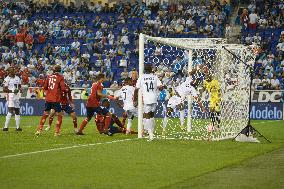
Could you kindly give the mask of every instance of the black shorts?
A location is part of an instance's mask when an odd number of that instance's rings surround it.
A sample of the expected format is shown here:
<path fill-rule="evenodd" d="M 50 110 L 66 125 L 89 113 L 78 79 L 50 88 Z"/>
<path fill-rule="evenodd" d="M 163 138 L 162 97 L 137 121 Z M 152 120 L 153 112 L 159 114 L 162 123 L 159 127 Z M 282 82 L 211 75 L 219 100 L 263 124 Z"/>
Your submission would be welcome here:
<path fill-rule="evenodd" d="M 50 111 L 52 109 L 56 110 L 54 111 L 58 113 L 61 112 L 61 107 L 60 103 L 56 102 L 46 102 L 45 105 L 45 111 Z"/>
<path fill-rule="evenodd" d="M 95 114 L 94 113 L 105 115 L 110 111 L 106 108 L 105 108 L 98 106 L 100 107 L 86 107 L 87 113 L 87 117 L 91 117 Z"/>
<path fill-rule="evenodd" d="M 67 113 L 68 114 L 70 114 L 74 112 L 74 109 L 69 105 L 71 104 L 67 104 L 65 105 L 61 105 L 61 109 Z"/>

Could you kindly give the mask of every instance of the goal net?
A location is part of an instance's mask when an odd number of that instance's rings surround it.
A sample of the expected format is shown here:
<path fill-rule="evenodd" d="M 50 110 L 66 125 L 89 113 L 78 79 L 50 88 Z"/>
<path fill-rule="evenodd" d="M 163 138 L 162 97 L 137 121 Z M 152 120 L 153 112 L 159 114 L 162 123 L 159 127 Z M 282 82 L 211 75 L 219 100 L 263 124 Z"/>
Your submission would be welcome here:
<path fill-rule="evenodd" d="M 253 59 L 251 51 L 248 47 L 241 45 L 227 44 L 224 39 L 216 38 L 169 38 L 151 37 L 140 33 L 139 42 L 139 75 L 143 75 L 144 64 L 151 64 L 154 66 L 156 75 L 159 77 L 166 89 L 160 96 L 155 117 L 155 134 L 157 138 L 170 139 L 184 139 L 203 140 L 208 138 L 208 127 L 211 123 L 210 118 L 210 114 L 208 106 L 209 102 L 209 94 L 203 87 L 203 81 L 204 73 L 202 68 L 206 67 L 212 75 L 214 79 L 218 80 L 221 90 L 220 121 L 219 128 L 209 132 L 212 140 L 220 140 L 235 137 L 247 124 L 249 113 L 249 81 L 250 83 L 249 71 L 243 63 L 225 49 L 226 48 L 246 62 Z M 182 129 L 179 119 L 179 112 L 176 108 L 168 119 L 166 129 L 163 122 L 166 111 L 167 101 L 169 97 L 175 93 L 175 87 L 184 81 L 192 69 L 198 70 L 191 78 L 197 81 L 195 87 L 206 111 L 204 114 L 193 97 L 189 96 L 184 104 L 186 121 L 184 125 L 186 129 Z M 138 111 L 138 137 L 141 138 L 143 129 L 143 107 L 142 94 L 139 92 Z M 167 94 L 165 99 L 163 94 Z"/>

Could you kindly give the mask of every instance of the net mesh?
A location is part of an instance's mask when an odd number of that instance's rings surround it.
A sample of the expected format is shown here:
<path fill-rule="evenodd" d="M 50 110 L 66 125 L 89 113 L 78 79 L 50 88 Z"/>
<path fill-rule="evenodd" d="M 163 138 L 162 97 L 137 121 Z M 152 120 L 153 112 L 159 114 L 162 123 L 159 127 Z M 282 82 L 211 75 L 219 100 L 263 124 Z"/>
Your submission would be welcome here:
<path fill-rule="evenodd" d="M 211 140 L 220 140 L 234 137 L 240 130 L 246 126 L 248 118 L 249 84 L 249 69 L 233 55 L 222 48 L 224 44 L 232 52 L 246 61 L 253 58 L 247 48 L 236 45 L 226 45 L 224 40 L 220 39 L 173 39 L 155 38 L 147 36 L 144 41 L 144 64 L 149 63 L 153 64 L 155 68 L 155 73 L 167 88 L 167 95 L 166 99 L 161 98 L 158 105 L 156 116 L 162 119 L 156 119 L 156 126 L 155 133 L 158 138 L 171 139 L 186 139 L 203 140 L 208 138 L 208 126 L 211 122 L 208 107 L 209 96 L 208 92 L 204 91 L 203 85 L 204 67 L 208 69 L 213 76 L 213 78 L 218 80 L 221 88 L 221 95 L 220 128 L 210 133 Z M 185 130 L 181 127 L 179 118 L 181 114 L 176 108 L 168 119 L 167 127 L 164 129 L 163 121 L 166 111 L 167 101 L 170 96 L 174 95 L 174 91 L 175 87 L 185 80 L 188 75 L 188 70 L 196 69 L 198 71 L 191 77 L 195 80 L 198 81 L 195 86 L 206 110 L 203 114 L 194 99 L 190 98 L 185 103 L 185 116 L 187 120 L 184 126 L 189 128 Z"/>

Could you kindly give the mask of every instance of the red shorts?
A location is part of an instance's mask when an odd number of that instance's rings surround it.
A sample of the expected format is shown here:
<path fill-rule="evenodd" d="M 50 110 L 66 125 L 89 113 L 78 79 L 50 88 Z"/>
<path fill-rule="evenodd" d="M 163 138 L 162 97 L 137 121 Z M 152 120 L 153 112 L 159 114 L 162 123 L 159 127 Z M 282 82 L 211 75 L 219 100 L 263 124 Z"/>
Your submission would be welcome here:
<path fill-rule="evenodd" d="M 255 30 L 257 26 L 257 24 L 256 23 L 252 24 L 249 23 L 249 29 L 254 29 Z"/>

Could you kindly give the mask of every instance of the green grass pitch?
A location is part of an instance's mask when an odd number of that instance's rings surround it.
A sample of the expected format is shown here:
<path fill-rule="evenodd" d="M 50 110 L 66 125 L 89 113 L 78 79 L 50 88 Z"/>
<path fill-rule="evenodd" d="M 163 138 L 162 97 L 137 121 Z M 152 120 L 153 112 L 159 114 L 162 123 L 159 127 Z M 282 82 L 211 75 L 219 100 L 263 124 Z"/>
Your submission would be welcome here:
<path fill-rule="evenodd" d="M 137 139 L 136 135 L 127 135 L 117 134 L 111 137 L 98 134 L 94 126 L 94 119 L 90 122 L 85 131 L 85 136 L 74 136 L 71 118 L 67 117 L 63 118 L 62 135 L 58 137 L 53 137 L 53 130 L 44 133 L 37 138 L 34 134 L 40 117 L 26 117 L 22 116 L 21 123 L 24 132 L 15 132 L 13 117 L 10 124 L 11 128 L 8 133 L 0 132 L 0 189 L 7 189 L 60 188 L 67 189 L 127 189 L 162 188 L 166 189 L 187 188 L 214 188 L 218 189 L 245 188 L 270 189 L 284 188 L 284 121 L 253 121 L 253 126 L 273 142 L 271 143 L 241 143 L 228 140 L 213 142 L 185 140 L 156 140 L 149 142 L 144 139 Z M 0 125 L 4 126 L 5 116 L 0 116 Z M 79 117 L 78 124 L 84 119 Z M 137 125 L 135 121 L 133 125 Z"/>

